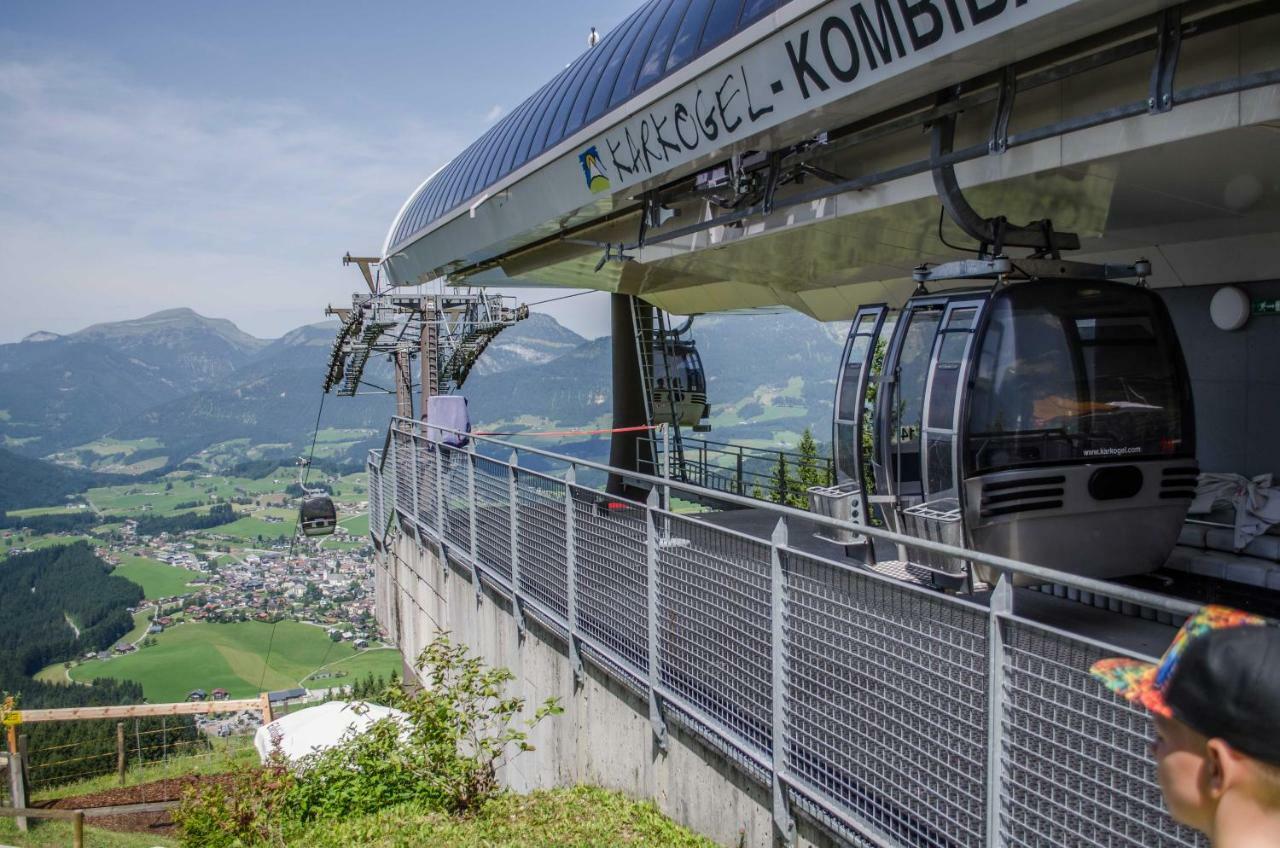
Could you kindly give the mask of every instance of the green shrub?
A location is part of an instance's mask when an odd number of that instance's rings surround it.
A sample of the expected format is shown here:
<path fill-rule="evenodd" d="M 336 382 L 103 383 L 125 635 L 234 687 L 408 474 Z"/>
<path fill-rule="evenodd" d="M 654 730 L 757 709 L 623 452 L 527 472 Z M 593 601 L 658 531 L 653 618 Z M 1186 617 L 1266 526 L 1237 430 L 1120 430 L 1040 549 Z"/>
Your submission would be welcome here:
<path fill-rule="evenodd" d="M 283 844 L 310 822 L 344 820 L 403 805 L 441 814 L 472 813 L 498 794 L 497 769 L 510 757 L 532 749 L 527 733 L 545 718 L 562 711 L 555 699 L 548 699 L 523 719 L 524 700 L 505 693 L 514 676 L 506 669 L 492 669 L 441 634 L 422 652 L 416 663 L 426 685 L 412 694 L 390 685 L 379 700 L 406 713 L 407 720 L 382 719 L 362 732 L 350 732 L 334 747 L 309 755 L 289 767 L 276 750 L 265 766 L 245 767 L 233 773 L 228 786 L 219 785 L 188 794 L 173 816 L 184 845 L 196 848 L 226 848 Z"/>
<path fill-rule="evenodd" d="M 239 848 L 243 846 L 283 846 L 288 844 L 287 834 L 296 828 L 296 819 L 291 815 L 289 796 L 297 781 L 276 751 L 266 766 L 248 765 L 237 767 L 226 784 L 200 784 L 186 791 L 179 806 L 171 813 L 184 845 L 193 848 Z"/>

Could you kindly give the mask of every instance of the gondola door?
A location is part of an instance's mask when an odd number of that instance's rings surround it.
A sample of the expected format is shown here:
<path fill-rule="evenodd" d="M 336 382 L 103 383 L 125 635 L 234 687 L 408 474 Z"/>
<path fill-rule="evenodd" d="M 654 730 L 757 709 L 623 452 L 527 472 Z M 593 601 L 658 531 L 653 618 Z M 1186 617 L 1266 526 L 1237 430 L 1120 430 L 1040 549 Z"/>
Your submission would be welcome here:
<path fill-rule="evenodd" d="M 869 450 L 871 420 L 869 412 L 879 374 L 874 372 L 878 365 L 877 350 L 883 351 L 881 337 L 889 310 L 884 304 L 860 307 L 852 323 L 842 359 L 842 364 L 837 383 L 833 440 L 838 485 L 855 485 L 858 493 L 855 520 L 864 523 L 870 516 L 868 499 L 873 490 Z"/>
<path fill-rule="evenodd" d="M 963 391 L 967 378 L 967 364 L 978 320 L 985 298 L 968 297 L 950 301 L 946 306 L 939 325 L 930 360 L 924 399 L 924 415 L 920 452 L 923 463 L 922 476 L 924 502 L 939 504 L 938 510 L 959 509 L 960 459 L 958 439 L 959 417 L 963 408 Z"/>
<path fill-rule="evenodd" d="M 873 459 L 876 493 L 871 502 L 881 504 L 883 513 L 892 530 L 905 532 L 901 511 L 923 501 L 921 442 L 924 402 L 931 355 L 946 303 L 946 297 L 912 298 L 905 306 L 887 348 L 883 373 L 875 400 L 875 433 Z"/>

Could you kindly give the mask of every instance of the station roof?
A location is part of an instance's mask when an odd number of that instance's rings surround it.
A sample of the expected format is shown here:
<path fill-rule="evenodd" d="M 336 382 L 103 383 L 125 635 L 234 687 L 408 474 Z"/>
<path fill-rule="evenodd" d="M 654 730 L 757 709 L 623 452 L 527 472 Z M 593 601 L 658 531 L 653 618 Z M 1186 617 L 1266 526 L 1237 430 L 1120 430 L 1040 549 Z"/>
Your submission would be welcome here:
<path fill-rule="evenodd" d="M 413 234 L 589 124 L 693 61 L 790 0 L 650 0 L 502 119 L 417 190 L 393 226 L 388 245 L 393 250 Z"/>

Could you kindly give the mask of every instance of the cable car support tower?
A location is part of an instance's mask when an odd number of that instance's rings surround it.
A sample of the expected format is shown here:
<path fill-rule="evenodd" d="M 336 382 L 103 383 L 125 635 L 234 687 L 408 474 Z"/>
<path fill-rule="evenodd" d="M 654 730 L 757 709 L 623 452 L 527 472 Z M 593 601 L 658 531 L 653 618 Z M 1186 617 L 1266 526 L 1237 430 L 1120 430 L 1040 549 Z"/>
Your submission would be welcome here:
<path fill-rule="evenodd" d="M 336 395 L 349 397 L 364 393 L 361 388 L 396 394 L 398 417 L 414 417 L 412 360 L 416 356 L 419 361 L 419 385 L 423 399 L 460 390 L 480 355 L 500 332 L 529 316 L 528 306 L 515 304 L 515 299 L 492 294 L 481 288 L 450 292 L 393 294 L 382 286 L 376 258 L 345 255 L 342 264 L 358 266 L 369 291 L 353 293 L 350 307 L 326 307 L 325 315 L 338 317 L 342 323 L 332 348 L 324 384 L 325 393 L 336 389 Z M 366 379 L 366 366 L 373 356 L 386 356 L 392 363 L 395 388 L 379 386 Z M 425 399 L 419 410 L 426 417 Z"/>

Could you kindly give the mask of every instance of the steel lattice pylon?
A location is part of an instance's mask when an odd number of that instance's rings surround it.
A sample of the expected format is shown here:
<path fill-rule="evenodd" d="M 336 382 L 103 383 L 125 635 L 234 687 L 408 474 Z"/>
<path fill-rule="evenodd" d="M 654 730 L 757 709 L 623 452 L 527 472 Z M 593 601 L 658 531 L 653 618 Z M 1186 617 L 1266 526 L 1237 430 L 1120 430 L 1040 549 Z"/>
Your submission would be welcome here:
<path fill-rule="evenodd" d="M 354 396 L 363 384 L 365 369 L 371 356 L 384 354 L 396 361 L 396 393 L 408 392 L 409 361 L 416 355 L 420 358 L 424 396 L 452 393 L 461 387 L 481 353 L 502 330 L 529 316 L 528 306 L 516 304 L 514 298 L 491 294 L 482 289 L 469 289 L 454 293 L 420 294 L 395 294 L 378 291 L 377 260 L 347 257 L 343 261 L 359 265 L 370 291 L 353 293 L 350 308 L 326 308 L 326 315 L 335 315 L 343 322 L 331 350 L 324 386 L 325 393 L 337 388 L 338 396 Z"/>

